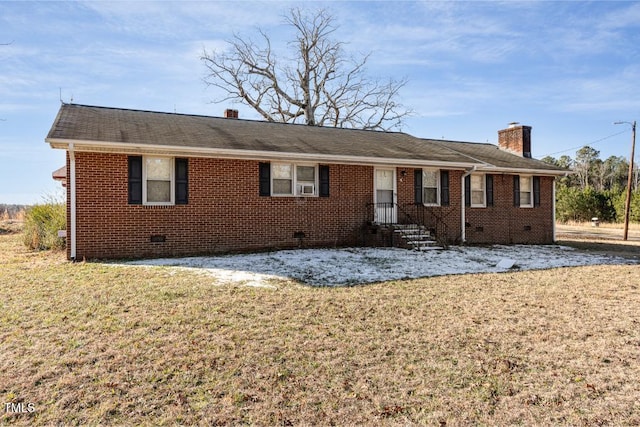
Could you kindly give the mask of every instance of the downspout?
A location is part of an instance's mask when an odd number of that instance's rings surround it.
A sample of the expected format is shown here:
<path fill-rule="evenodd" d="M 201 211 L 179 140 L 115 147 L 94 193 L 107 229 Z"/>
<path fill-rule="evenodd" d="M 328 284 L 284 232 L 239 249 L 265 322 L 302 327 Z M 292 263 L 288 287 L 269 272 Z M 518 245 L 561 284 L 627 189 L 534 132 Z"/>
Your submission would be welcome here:
<path fill-rule="evenodd" d="M 75 262 L 76 258 L 76 180 L 75 155 L 73 143 L 70 143 L 68 147 L 70 162 L 70 188 L 69 186 L 70 194 L 70 247 L 71 245 L 70 254 L 70 259 Z"/>
<path fill-rule="evenodd" d="M 465 185 L 466 177 L 472 174 L 476 170 L 477 166 L 473 166 L 473 168 L 469 170 L 462 176 L 461 183 L 461 187 L 462 191 L 461 192 L 462 196 L 461 203 L 461 239 L 462 243 L 466 243 L 466 212 L 465 189 Z"/>

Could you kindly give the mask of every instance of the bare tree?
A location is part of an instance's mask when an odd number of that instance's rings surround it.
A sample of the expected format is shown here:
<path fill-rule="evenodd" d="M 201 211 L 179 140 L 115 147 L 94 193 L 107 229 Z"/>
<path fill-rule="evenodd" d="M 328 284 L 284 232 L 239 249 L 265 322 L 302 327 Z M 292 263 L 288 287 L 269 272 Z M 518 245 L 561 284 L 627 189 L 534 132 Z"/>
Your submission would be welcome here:
<path fill-rule="evenodd" d="M 333 17 L 323 10 L 310 14 L 293 8 L 284 20 L 295 30 L 295 39 L 287 44 L 295 57 L 281 63 L 274 53 L 270 37 L 263 30 L 258 30 L 261 44 L 235 34 L 229 42 L 229 49 L 222 52 L 204 52 L 201 58 L 208 70 L 204 83 L 224 90 L 225 96 L 215 102 L 232 100 L 246 103 L 253 108 L 267 121 L 293 123 L 302 121 L 309 125 L 384 130 L 399 129 L 410 112 L 397 101 L 401 89 L 407 83 L 407 79 L 383 81 L 367 78 L 365 66 L 370 55 L 358 59 L 346 57 L 342 43 L 331 38 L 335 30 Z"/>

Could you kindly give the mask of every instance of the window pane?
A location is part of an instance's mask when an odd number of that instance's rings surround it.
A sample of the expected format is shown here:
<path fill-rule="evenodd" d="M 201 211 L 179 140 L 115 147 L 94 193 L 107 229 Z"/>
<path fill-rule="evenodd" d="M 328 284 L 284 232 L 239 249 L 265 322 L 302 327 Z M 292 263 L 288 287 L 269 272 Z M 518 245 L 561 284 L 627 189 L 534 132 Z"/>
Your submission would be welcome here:
<path fill-rule="evenodd" d="M 377 189 L 382 190 L 388 190 L 393 191 L 393 171 L 383 170 L 376 170 L 376 185 Z"/>
<path fill-rule="evenodd" d="M 276 179 L 292 179 L 292 168 L 290 164 L 273 164 L 272 167 L 273 177 Z"/>
<path fill-rule="evenodd" d="M 437 188 L 438 184 L 438 173 L 435 171 L 424 170 L 423 173 L 423 186 L 426 187 Z"/>
<path fill-rule="evenodd" d="M 471 189 L 474 190 L 484 190 L 484 179 L 485 179 L 484 175 L 471 175 Z"/>
<path fill-rule="evenodd" d="M 169 203 L 171 200 L 171 182 L 167 181 L 147 180 L 147 202 L 164 202 Z"/>
<path fill-rule="evenodd" d="M 159 158 L 145 157 L 146 167 L 146 176 L 148 180 L 156 180 L 171 181 L 171 176 L 172 164 L 171 159 L 165 158 Z"/>
<path fill-rule="evenodd" d="M 530 191 L 531 189 L 531 178 L 529 177 L 520 176 L 520 189 L 523 191 Z"/>
<path fill-rule="evenodd" d="M 532 204 L 531 199 L 531 193 L 529 192 L 520 192 L 520 202 L 521 206 L 529 206 Z"/>
<path fill-rule="evenodd" d="M 472 191 L 471 196 L 471 201 L 472 205 L 484 205 L 485 202 L 484 197 L 484 191 Z"/>
<path fill-rule="evenodd" d="M 273 182 L 273 194 L 292 194 L 292 180 L 288 179 L 274 179 Z"/>
<path fill-rule="evenodd" d="M 393 191 L 389 190 L 377 190 L 376 195 L 376 202 L 379 203 L 393 203 Z"/>
<path fill-rule="evenodd" d="M 315 167 L 311 166 L 297 166 L 297 172 L 296 170 L 297 175 L 296 177 L 298 182 L 302 181 L 314 183 L 315 181 Z"/>
<path fill-rule="evenodd" d="M 428 204 L 437 204 L 437 189 L 435 188 L 424 188 L 423 191 L 423 203 Z"/>

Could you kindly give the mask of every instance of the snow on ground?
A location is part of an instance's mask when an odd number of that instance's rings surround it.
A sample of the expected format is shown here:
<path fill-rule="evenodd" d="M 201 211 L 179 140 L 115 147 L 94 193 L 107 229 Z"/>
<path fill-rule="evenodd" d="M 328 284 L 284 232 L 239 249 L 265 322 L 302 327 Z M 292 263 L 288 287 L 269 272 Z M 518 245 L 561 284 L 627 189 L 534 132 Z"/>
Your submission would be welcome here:
<path fill-rule="evenodd" d="M 513 246 L 496 245 L 489 247 L 452 247 L 447 251 L 434 250 L 421 252 L 392 248 L 300 249 L 251 254 L 142 260 L 127 262 L 126 265 L 164 266 L 194 269 L 214 276 L 222 283 L 236 283 L 251 286 L 274 287 L 270 282 L 291 279 L 315 286 L 336 286 L 369 283 L 400 279 L 469 273 L 502 272 L 512 269 L 527 270 L 602 264 L 629 264 L 634 262 L 625 258 L 585 253 L 567 247 L 554 245 L 540 246 L 517 245 Z"/>

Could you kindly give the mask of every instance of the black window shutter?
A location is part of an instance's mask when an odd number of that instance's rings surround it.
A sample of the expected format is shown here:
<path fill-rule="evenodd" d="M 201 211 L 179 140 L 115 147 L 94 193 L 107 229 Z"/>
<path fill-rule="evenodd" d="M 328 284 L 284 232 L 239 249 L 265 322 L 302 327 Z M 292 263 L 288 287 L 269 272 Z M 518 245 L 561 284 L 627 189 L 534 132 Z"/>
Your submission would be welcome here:
<path fill-rule="evenodd" d="M 175 158 L 175 204 L 188 204 L 188 159 L 184 158 Z"/>
<path fill-rule="evenodd" d="M 533 193 L 534 207 L 539 207 L 540 205 L 540 177 L 538 176 L 534 176 L 533 179 Z"/>
<path fill-rule="evenodd" d="M 414 169 L 414 201 L 416 205 L 423 204 L 423 176 L 422 169 Z"/>
<path fill-rule="evenodd" d="M 128 204 L 142 204 L 142 156 L 128 156 Z"/>
<path fill-rule="evenodd" d="M 259 196 L 270 196 L 271 192 L 270 185 L 270 163 L 266 162 L 260 162 L 259 165 Z"/>
<path fill-rule="evenodd" d="M 514 195 L 513 200 L 514 198 L 514 206 L 519 208 L 520 204 L 520 180 L 518 175 L 515 175 L 513 178 Z"/>
<path fill-rule="evenodd" d="M 494 204 L 493 183 L 493 175 L 486 174 L 486 200 L 487 206 L 493 206 Z"/>
<path fill-rule="evenodd" d="M 441 206 L 449 206 L 450 202 L 449 189 L 449 171 L 443 170 L 440 173 L 441 196 Z"/>
<path fill-rule="evenodd" d="M 329 192 L 329 185 L 330 181 L 329 178 L 329 174 L 330 174 L 328 165 L 319 165 L 319 197 L 329 197 L 330 193 Z"/>
<path fill-rule="evenodd" d="M 471 178 L 468 174 L 465 178 L 465 206 L 470 206 L 471 204 Z"/>

